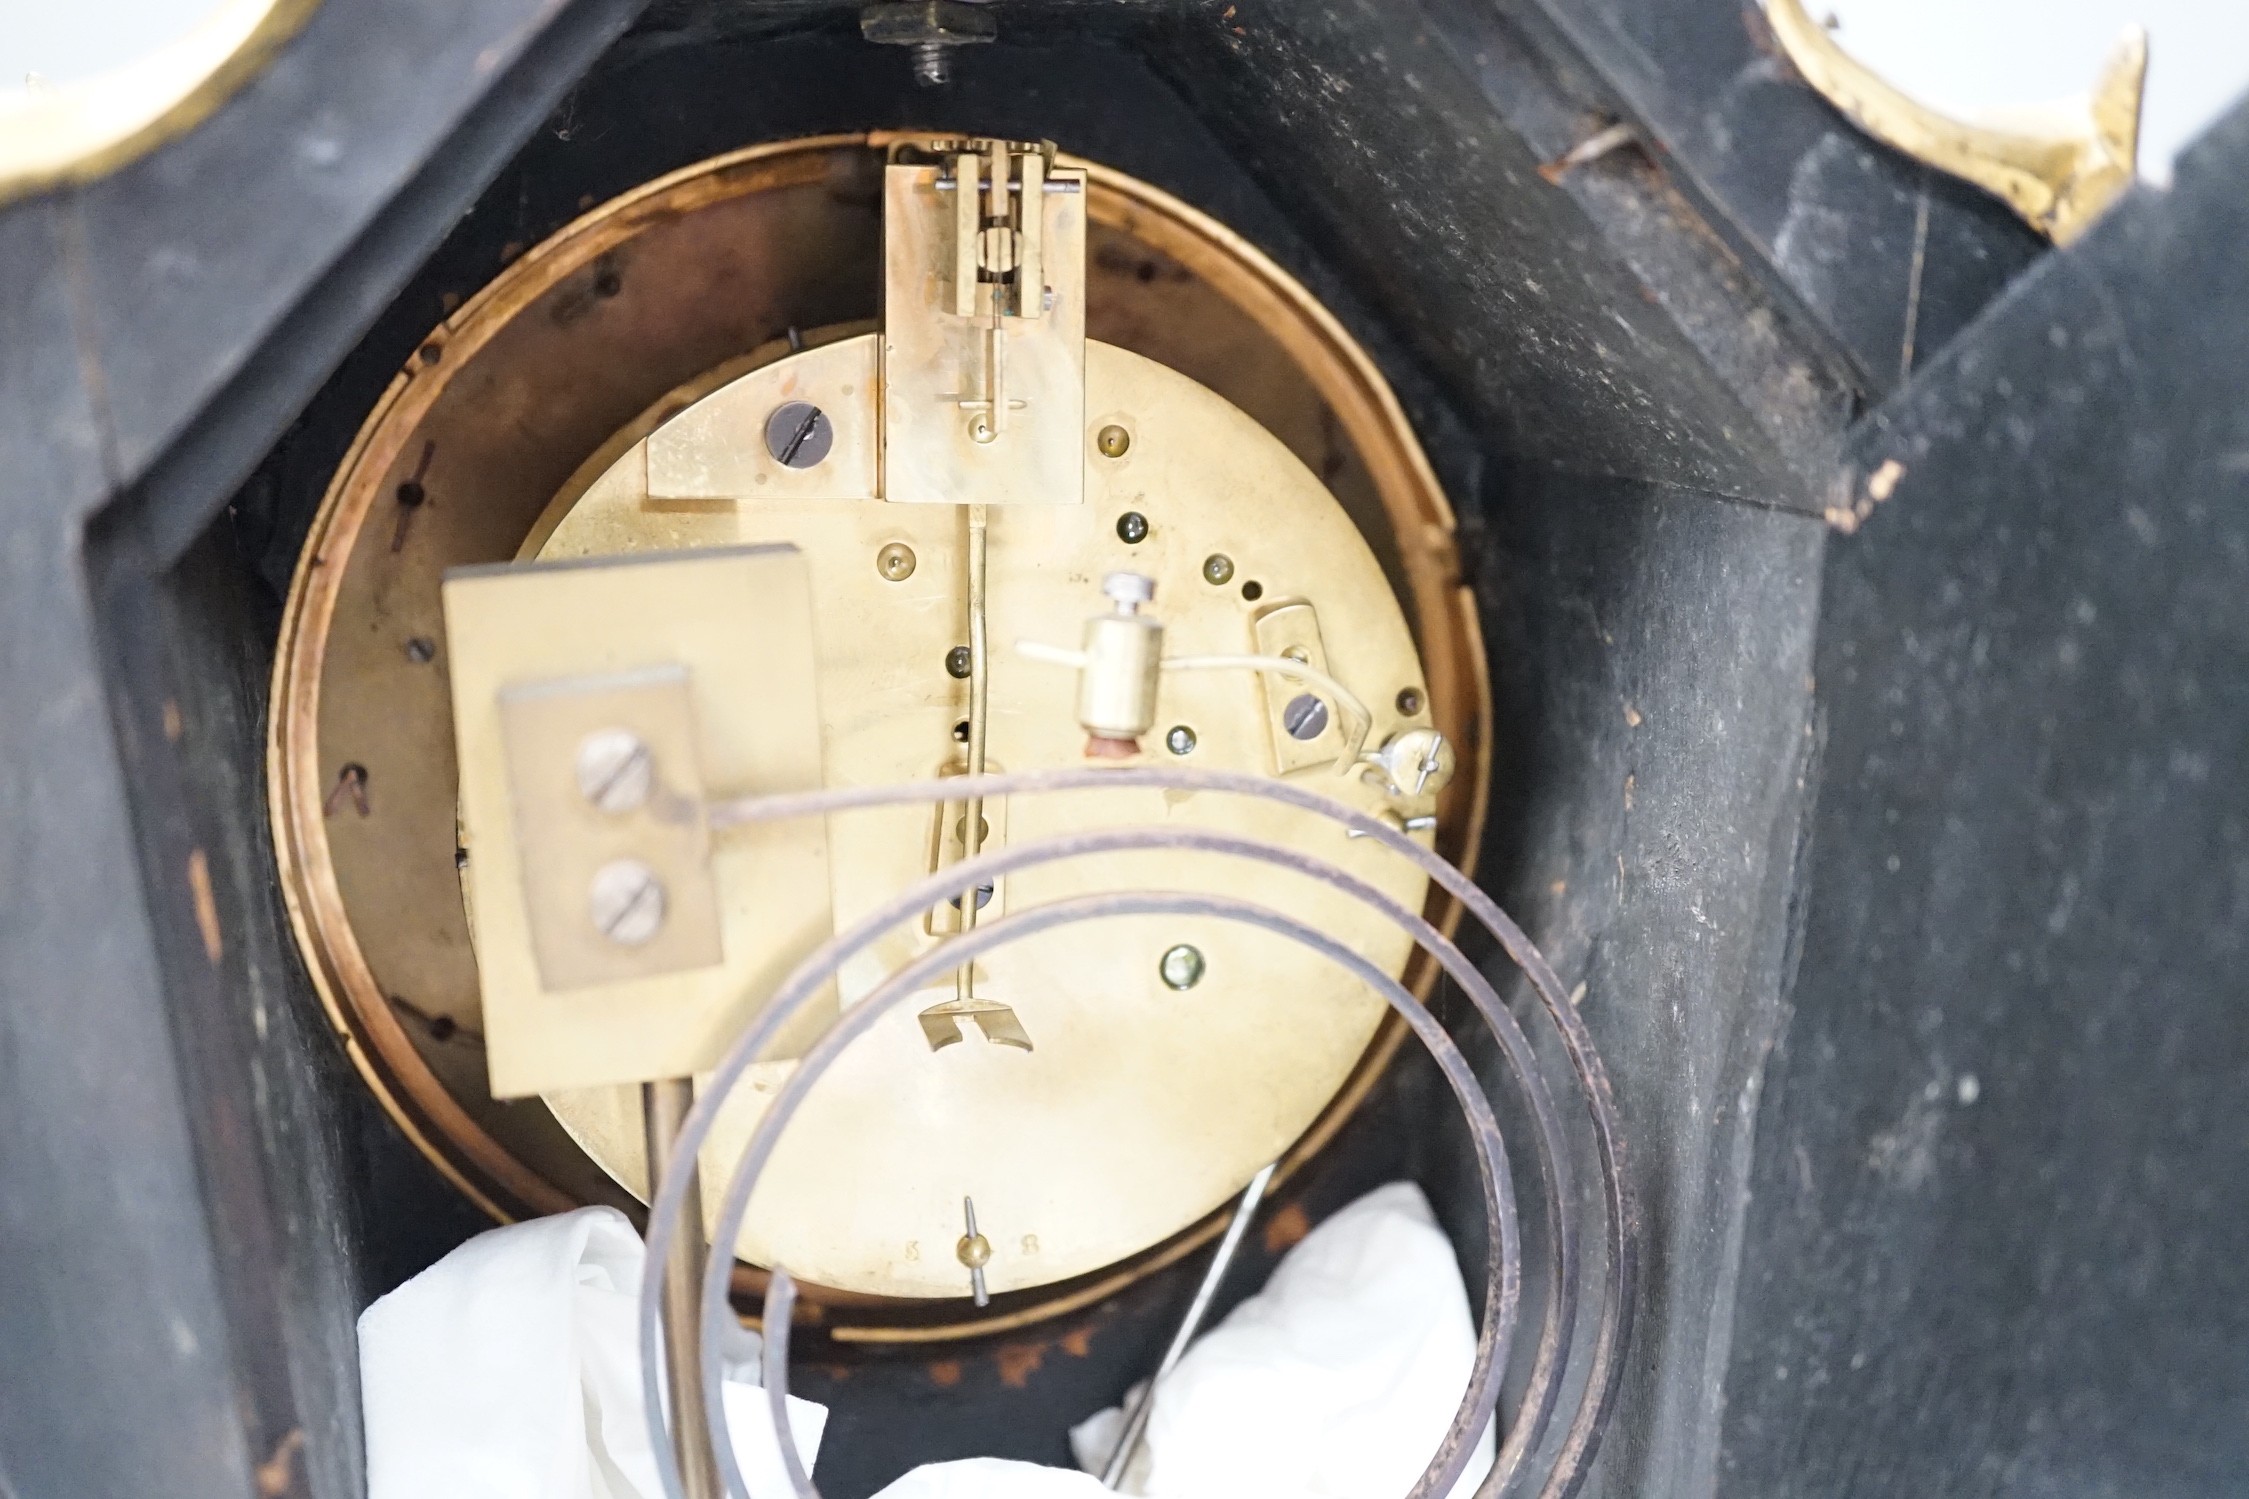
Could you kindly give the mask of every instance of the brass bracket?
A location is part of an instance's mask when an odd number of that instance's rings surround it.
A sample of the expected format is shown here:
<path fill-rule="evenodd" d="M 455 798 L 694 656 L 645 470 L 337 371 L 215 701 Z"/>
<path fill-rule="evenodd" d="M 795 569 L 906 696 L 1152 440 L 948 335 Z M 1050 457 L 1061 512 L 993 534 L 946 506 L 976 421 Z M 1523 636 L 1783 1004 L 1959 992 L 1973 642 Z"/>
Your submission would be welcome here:
<path fill-rule="evenodd" d="M 882 496 L 893 502 L 956 504 L 1074 504 L 1083 501 L 1085 366 L 1085 172 L 1055 165 L 1052 145 L 975 139 L 939 140 L 895 148 L 885 176 L 881 458 Z"/>
<path fill-rule="evenodd" d="M 568 677 L 507 684 L 498 693 L 498 717 L 532 948 L 539 980 L 549 993 L 714 966 L 723 960 L 716 886 L 712 877 L 689 674 L 669 664 L 607 677 Z"/>
<path fill-rule="evenodd" d="M 767 546 L 452 570 L 442 584 L 459 783 L 459 820 L 492 1097 L 688 1077 L 713 1065 L 781 977 L 833 932 L 826 823 L 817 820 L 710 835 L 705 799 L 820 785 L 822 740 L 809 568 L 795 548 Z M 776 1043 L 775 1056 L 799 1055 L 836 1011 L 827 1009 Z"/>
<path fill-rule="evenodd" d="M 932 1052 L 960 1042 L 965 1038 L 958 1022 L 964 1019 L 976 1025 L 990 1043 L 1010 1046 L 1026 1051 L 1035 1050 L 1032 1040 L 1010 1006 L 996 1001 L 971 997 L 945 1002 L 920 1011 L 918 1019 Z"/>
<path fill-rule="evenodd" d="M 1341 712 L 1332 712 L 1315 696 L 1310 700 L 1319 704 L 1317 724 L 1290 722 L 1289 709 L 1304 700 L 1306 689 L 1301 683 L 1261 672 L 1257 675 L 1273 749 L 1275 773 L 1284 776 L 1308 767 L 1333 765 L 1344 745 Z M 1311 603 L 1297 598 L 1268 605 L 1254 617 L 1253 628 L 1257 655 L 1294 660 L 1324 674 L 1330 669 L 1316 613 Z"/>
<path fill-rule="evenodd" d="M 2072 241 L 2135 179 L 2139 122 L 2147 59 L 2146 35 L 2138 26 L 2125 31 L 2093 89 L 2085 119 L 2066 118 L 2077 106 L 2051 109 L 2054 122 L 1977 124 L 1952 119 L 1908 96 L 1852 57 L 1806 11 L 1801 0 L 1765 0 L 1766 17 L 1787 58 L 1810 85 L 1869 134 L 1931 166 L 1971 182 L 1996 195 L 2038 231 L 2060 244 Z"/>

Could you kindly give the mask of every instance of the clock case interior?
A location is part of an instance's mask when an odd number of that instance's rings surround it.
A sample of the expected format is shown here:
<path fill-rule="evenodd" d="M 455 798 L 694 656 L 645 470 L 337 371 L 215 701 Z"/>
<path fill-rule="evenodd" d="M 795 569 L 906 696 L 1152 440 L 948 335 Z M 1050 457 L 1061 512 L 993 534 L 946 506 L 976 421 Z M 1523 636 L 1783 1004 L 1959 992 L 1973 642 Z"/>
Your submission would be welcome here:
<path fill-rule="evenodd" d="M 446 570 L 594 548 L 700 545 L 749 538 L 799 546 L 826 582 L 817 613 L 833 782 L 917 779 L 962 753 L 955 720 L 971 708 L 946 649 L 959 640 L 958 507 L 776 500 L 757 485 L 863 483 L 844 456 L 873 431 L 849 392 L 875 395 L 859 351 L 872 347 L 885 155 L 915 143 L 876 135 L 798 139 L 724 154 L 593 208 L 430 330 L 375 406 L 330 486 L 300 555 L 282 628 L 271 719 L 272 815 L 291 918 L 329 1015 L 384 1109 L 451 1182 L 500 1220 L 605 1201 L 638 1216 L 638 1108 L 615 1089 L 494 1103 L 471 911 L 473 824 L 458 812 L 447 690 L 460 677 L 437 598 Z M 1270 621 L 1310 615 L 1311 642 L 1372 701 L 1377 743 L 1408 722 L 1441 730 L 1467 771 L 1391 816 L 1424 815 L 1437 851 L 1470 866 L 1482 814 L 1489 700 L 1473 603 L 1460 584 L 1451 510 L 1377 370 L 1304 290 L 1226 229 L 1159 191 L 1096 165 L 1087 183 L 1086 309 L 1098 369 L 1163 365 L 1246 414 L 1259 433 L 1216 405 L 1185 436 L 1154 422 L 1177 398 L 1115 409 L 1139 434 L 1116 458 L 1089 451 L 1086 475 L 1117 475 L 1070 509 L 993 507 L 995 636 L 1069 638 L 1104 568 L 1155 571 L 1169 638 L 1239 649 Z M 1090 1305 L 1207 1243 L 1236 1179 L 1286 1146 L 1285 1183 L 1333 1139 L 1399 1051 L 1402 1023 L 1341 1021 L 1353 989 L 1282 951 L 1247 969 L 1215 931 L 1197 936 L 1219 970 L 1174 1017 L 1187 1028 L 1271 1010 L 1241 1053 L 1138 1023 L 1091 1053 L 1175 1049 L 1139 1087 L 1158 1098 L 1192 1096 L 1199 1150 L 1128 1200 L 1091 1167 L 1083 1222 L 1136 1208 L 1151 1229 L 1105 1240 L 1057 1220 L 1018 1224 L 1044 1264 L 1078 1258 L 984 1308 L 914 1303 L 964 1295 L 946 1269 L 875 1247 L 925 1236 L 935 1163 L 951 1160 L 990 1217 L 1016 1151 L 1079 1161 L 1104 1148 L 1141 1172 L 1171 1127 L 1133 1146 L 1136 1118 L 1107 1117 L 1074 1146 L 1014 1130 L 1005 1089 L 1038 1088 L 1067 1060 L 1014 1064 L 980 1050 L 915 1060 L 813 1129 L 818 1197 L 891 1099 L 930 1086 L 989 1116 L 946 1145 L 909 1120 L 853 1180 L 894 1170 L 890 1229 L 791 1253 L 810 1317 L 850 1343 L 992 1334 Z M 676 441 L 812 362 L 831 361 L 836 456 L 800 470 L 769 463 L 762 440 L 730 456 L 741 499 L 650 497 L 644 444 Z M 1272 773 L 1257 682 L 1204 677 L 1166 690 L 1166 720 L 1193 719 L 1188 750 L 1151 749 L 1156 760 Z M 830 825 L 838 924 L 927 871 L 928 815 Z M 1034 766 L 1077 757 L 1068 677 L 1000 653 L 999 755 Z M 1013 992 L 1154 989 L 1155 957 L 1179 931 L 1058 942 Z M 1321 785 L 1345 740 L 1342 724 L 1290 745 L 1288 768 Z M 1215 1142 L 1272 1114 L 1292 1122 L 1236 1161 Z M 784 1199 L 769 1212 L 808 1225 L 870 1210 Z M 1143 1096 L 1115 1064 L 1069 1090 Z M 893 582 L 875 567 L 884 540 L 919 562 Z M 748 951 L 775 925 L 770 906 L 728 939 Z M 823 1252 L 853 1266 L 837 1289 L 820 1284 Z M 1147 813 L 1089 802 L 1089 825 Z M 740 1289 L 753 1313 L 763 1274 L 746 1263 Z M 1167 1013 L 1159 990 L 1126 1003 L 1142 1016 Z M 1197 576 L 1209 552 L 1241 576 Z M 1451 925 L 1450 899 L 1430 900 L 1431 919 Z M 1209 1053 L 1207 1086 L 1182 1080 Z"/>
<path fill-rule="evenodd" d="M 769 14 L 666 6 L 600 58 L 369 318 L 366 331 L 207 530 L 176 538 L 152 589 L 118 600 L 111 633 L 128 671 L 163 674 L 200 743 L 187 790 L 217 817 L 227 964 L 256 1010 L 228 1008 L 192 1046 L 215 1098 L 242 1067 L 257 1071 L 264 1145 L 299 1162 L 273 1190 L 287 1202 L 267 1243 L 284 1319 L 336 1359 L 304 1398 L 346 1407 L 351 1313 L 491 1221 L 410 1145 L 342 1058 L 296 958 L 276 897 L 262 803 L 265 689 L 282 600 L 320 495 L 368 412 L 442 319 L 530 247 L 590 207 L 697 160 L 759 142 L 906 125 L 1049 139 L 1174 192 L 1276 258 L 1334 313 L 1382 367 L 1460 520 L 1462 581 L 1477 599 L 1493 710 L 1480 877 L 1592 985 L 1637 1130 L 1668 1162 L 1676 1222 L 1720 1221 L 1698 1066 L 1729 1067 L 1769 1038 L 1777 1012 L 1756 985 L 1724 985 L 1686 1038 L 1623 995 L 1688 960 L 1699 974 L 1760 969 L 1785 945 L 1785 914 L 1767 897 L 1794 858 L 1786 838 L 1729 837 L 1726 858 L 1680 846 L 1703 900 L 1734 914 L 1723 939 L 1683 961 L 1652 931 L 1606 948 L 1590 934 L 1662 899 L 1616 852 L 1634 821 L 1775 828 L 1774 805 L 1801 792 L 1803 660 L 1815 605 L 1819 531 L 1805 519 L 1816 441 L 1855 397 L 1820 359 L 1804 359 L 1786 389 L 1734 377 L 1773 350 L 1774 310 L 1709 243 L 1647 227 L 1646 266 L 1714 320 L 1701 355 L 1650 313 L 1646 287 L 1594 241 L 1582 212 L 1541 195 L 1529 150 L 1496 119 L 1453 121 L 1475 150 L 1401 175 L 1387 165 L 1422 148 L 1382 117 L 1423 105 L 1398 77 L 1368 92 L 1321 83 L 1356 66 L 1367 36 L 1315 29 L 1246 62 L 1217 13 L 1089 26 L 1078 6 L 1011 6 L 1009 40 L 961 54 L 947 90 L 914 91 L 902 57 L 863 44 L 833 7 L 782 7 Z M 870 1492 L 913 1461 L 995 1450 L 1057 1461 L 1061 1430 L 1152 1364 L 1193 1267 L 1170 1265 L 1052 1323 L 967 1344 L 816 1345 L 795 1388 L 839 1411 L 822 1483 L 838 1495 Z M 1322 1214 L 1401 1173 L 1422 1182 L 1469 1264 L 1484 1256 L 1467 1143 L 1430 1069 L 1410 1047 L 1382 1072 L 1250 1244 L 1236 1295 Z M 1688 1304 L 1723 1278 L 1720 1256 L 1687 1247 L 1672 1264 L 1663 1307 Z M 114 528 L 98 539 L 105 577 L 124 580 L 148 553 L 139 534 Z M 1540 83 L 1554 120 L 1585 113 L 1566 76 Z M 872 311 L 844 296 L 836 321 Z"/>

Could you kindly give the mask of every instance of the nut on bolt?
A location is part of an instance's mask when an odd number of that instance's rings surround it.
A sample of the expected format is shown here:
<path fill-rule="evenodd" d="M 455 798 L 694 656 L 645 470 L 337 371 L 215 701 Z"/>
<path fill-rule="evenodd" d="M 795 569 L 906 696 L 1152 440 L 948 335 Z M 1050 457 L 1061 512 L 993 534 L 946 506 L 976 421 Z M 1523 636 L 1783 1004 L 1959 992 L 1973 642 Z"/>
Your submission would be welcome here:
<path fill-rule="evenodd" d="M 1117 613 L 1130 615 L 1136 613 L 1140 607 L 1152 602 L 1154 594 L 1154 581 L 1146 575 L 1119 570 L 1105 575 L 1102 586 L 1103 592 L 1117 607 Z"/>
<path fill-rule="evenodd" d="M 952 47 L 993 42 L 998 34 L 995 18 L 963 0 L 887 0 L 864 7 L 860 16 L 862 36 L 871 43 L 912 48 L 915 81 L 922 86 L 939 86 L 950 80 Z"/>
<path fill-rule="evenodd" d="M 1390 737 L 1373 755 L 1394 794 L 1410 798 L 1438 794 L 1450 783 L 1457 771 L 1458 763 L 1456 748 L 1437 730 L 1425 727 L 1410 727 Z"/>
<path fill-rule="evenodd" d="M 985 1270 L 992 1257 L 992 1245 L 979 1229 L 972 1197 L 963 1197 L 965 1232 L 956 1244 L 956 1258 L 969 1271 L 972 1297 L 978 1308 L 987 1305 L 989 1301 Z"/>

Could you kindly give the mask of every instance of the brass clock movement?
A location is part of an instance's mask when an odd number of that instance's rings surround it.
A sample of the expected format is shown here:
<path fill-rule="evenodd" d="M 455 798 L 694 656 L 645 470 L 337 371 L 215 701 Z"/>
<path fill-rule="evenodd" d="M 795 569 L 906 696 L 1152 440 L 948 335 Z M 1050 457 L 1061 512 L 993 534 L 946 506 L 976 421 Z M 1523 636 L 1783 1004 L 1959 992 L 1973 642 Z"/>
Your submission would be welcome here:
<path fill-rule="evenodd" d="M 732 796 L 1064 768 L 1160 765 L 1262 776 L 1316 791 L 1464 862 L 1479 831 L 1488 701 L 1473 613 L 1457 580 L 1448 508 L 1388 388 L 1332 315 L 1239 237 L 1156 190 L 1038 143 L 896 135 L 799 141 L 707 162 L 597 209 L 521 259 L 428 337 L 367 422 L 313 526 L 290 600 L 276 681 L 271 788 L 292 914 L 321 991 L 364 1076 L 429 1158 L 500 1217 L 648 1195 L 643 1082 L 705 1073 L 798 960 L 902 890 L 983 852 L 1074 830 L 1146 824 L 1238 833 L 1318 857 L 1445 926 L 1453 913 L 1418 869 L 1289 806 L 1148 787 L 870 807 L 717 834 L 701 810 Z M 1197 917 L 1134 915 L 1058 930 L 992 951 L 885 1016 L 812 1089 L 760 1183 L 735 1251 L 742 1289 L 784 1263 L 838 1337 L 919 1338 L 1014 1324 L 1078 1304 L 1191 1248 L 1262 1165 L 1311 1157 L 1399 1044 L 1383 1000 L 1334 964 L 1268 933 Z M 1427 984 L 1409 937 L 1317 880 L 1200 854 L 1140 853 L 1041 865 L 958 892 L 858 954 L 731 1100 L 702 1157 L 712 1192 L 807 1043 L 905 962 L 1007 912 L 1110 890 L 1247 892 L 1316 924 L 1386 972 Z M 981 1254 L 960 1255 L 967 1198 Z"/>

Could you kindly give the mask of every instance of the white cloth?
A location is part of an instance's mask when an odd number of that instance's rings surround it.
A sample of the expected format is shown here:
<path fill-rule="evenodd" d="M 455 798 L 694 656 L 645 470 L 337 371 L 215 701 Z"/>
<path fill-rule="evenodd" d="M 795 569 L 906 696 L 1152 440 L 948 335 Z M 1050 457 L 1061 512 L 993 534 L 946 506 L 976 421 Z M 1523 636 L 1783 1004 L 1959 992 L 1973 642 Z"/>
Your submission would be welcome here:
<path fill-rule="evenodd" d="M 1194 1344 L 1158 1390 L 1143 1446 L 1120 1491 L 1163 1499 L 1394 1499 L 1422 1473 L 1458 1408 L 1473 1364 L 1475 1333 L 1457 1259 L 1418 1186 L 1400 1181 L 1373 1191 L 1320 1225 L 1282 1259 L 1265 1288 Z M 1098 1472 L 1112 1447 L 1122 1414 L 1112 1409 L 1092 1417 L 1071 1433 L 1080 1466 Z M 1494 1458 L 1493 1435 L 1486 1429 L 1453 1497 L 1471 1495 Z"/>
<path fill-rule="evenodd" d="M 996 1458 L 977 1458 L 919 1466 L 881 1491 L 875 1499 L 1107 1499 L 1109 1492 L 1094 1477 L 1082 1472 Z"/>
<path fill-rule="evenodd" d="M 660 1489 L 643 1412 L 637 1309 L 645 1246 L 626 1218 L 613 1208 L 597 1207 L 500 1228 L 473 1239 L 367 1309 L 358 1321 L 370 1499 L 659 1499 Z M 764 1393 L 756 1384 L 755 1354 L 744 1354 L 749 1369 L 730 1368 L 723 1394 L 735 1452 L 755 1499 L 791 1499 Z M 828 1411 L 821 1404 L 789 1398 L 790 1427 L 808 1467 L 815 1456 Z"/>

